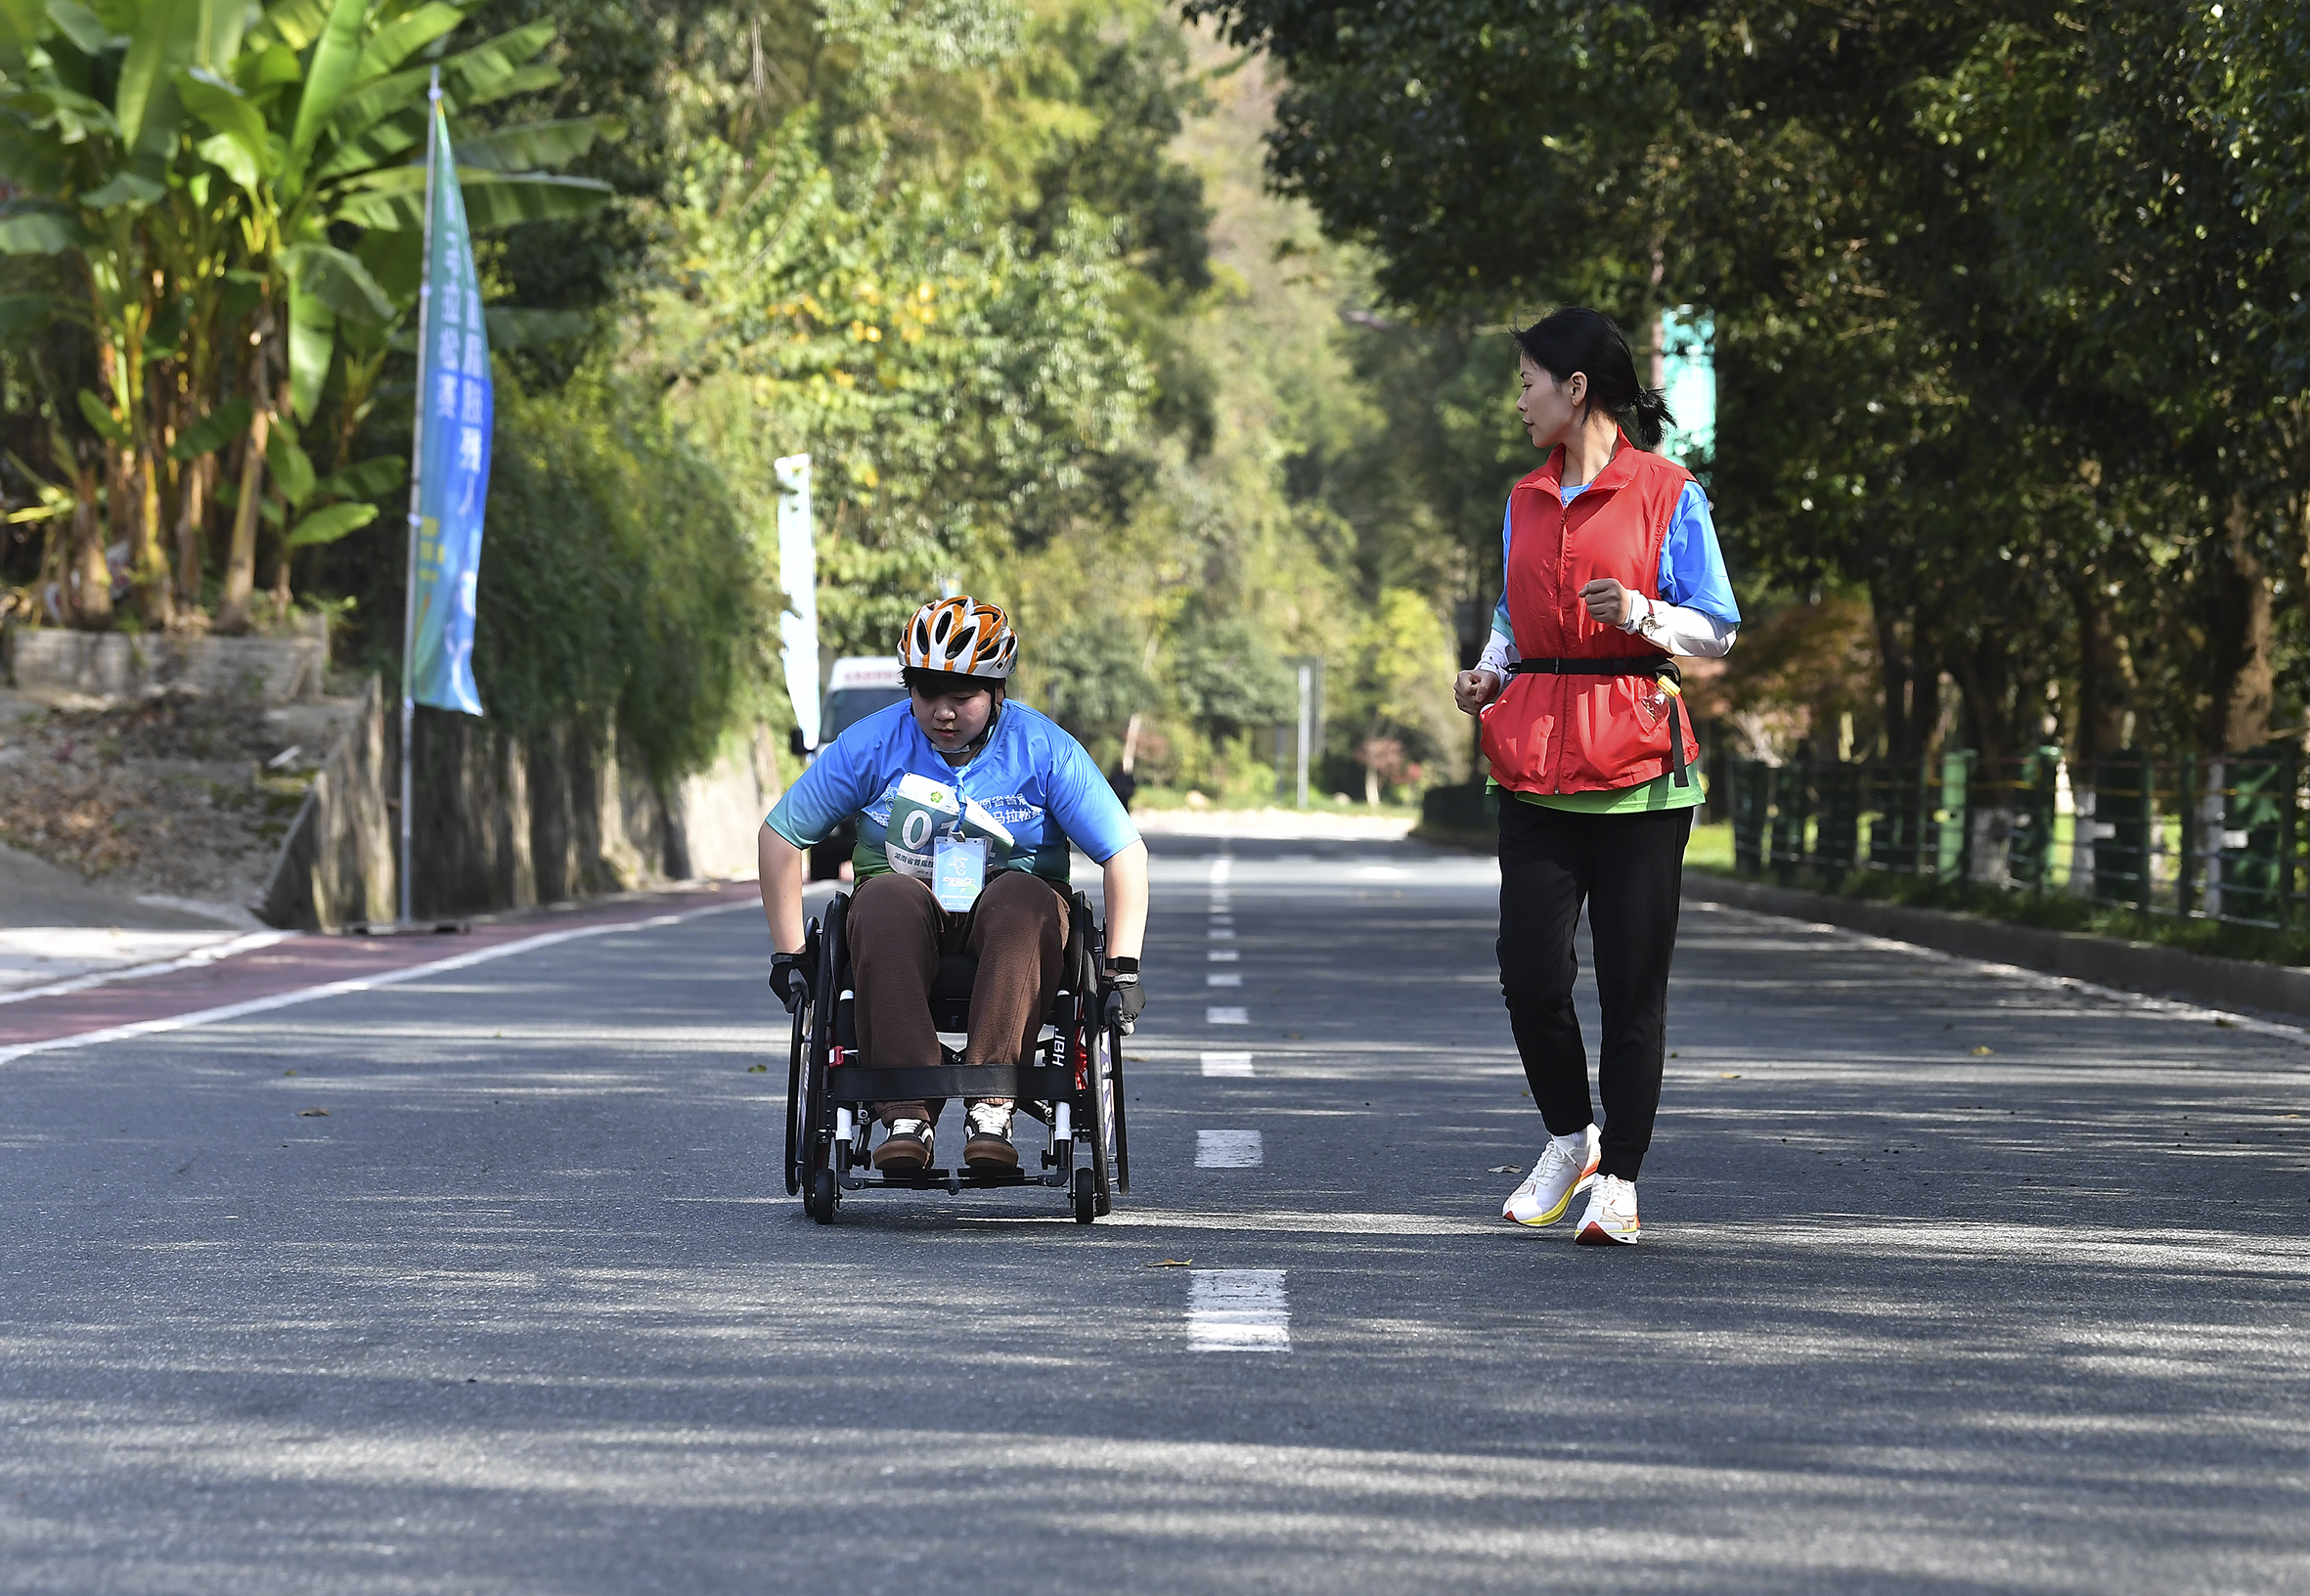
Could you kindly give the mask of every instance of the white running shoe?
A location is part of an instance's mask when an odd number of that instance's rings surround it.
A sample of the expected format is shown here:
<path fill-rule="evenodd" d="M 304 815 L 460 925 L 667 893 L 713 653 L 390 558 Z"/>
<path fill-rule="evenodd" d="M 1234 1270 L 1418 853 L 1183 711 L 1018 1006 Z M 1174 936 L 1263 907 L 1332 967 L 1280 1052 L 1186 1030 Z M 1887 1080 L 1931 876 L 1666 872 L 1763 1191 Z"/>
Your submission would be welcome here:
<path fill-rule="evenodd" d="M 1591 1184 L 1600 1160 L 1600 1130 L 1592 1123 L 1584 1131 L 1563 1137 L 1552 1137 L 1540 1154 L 1531 1174 L 1503 1204 L 1502 1218 L 1527 1225 L 1547 1225 L 1564 1216 L 1574 1195 Z"/>
<path fill-rule="evenodd" d="M 1634 1182 L 1605 1175 L 1595 1182 L 1586 1211 L 1577 1226 L 1576 1239 L 1579 1244 L 1600 1245 L 1615 1243 L 1633 1244 L 1639 1241 L 1641 1234 Z"/>

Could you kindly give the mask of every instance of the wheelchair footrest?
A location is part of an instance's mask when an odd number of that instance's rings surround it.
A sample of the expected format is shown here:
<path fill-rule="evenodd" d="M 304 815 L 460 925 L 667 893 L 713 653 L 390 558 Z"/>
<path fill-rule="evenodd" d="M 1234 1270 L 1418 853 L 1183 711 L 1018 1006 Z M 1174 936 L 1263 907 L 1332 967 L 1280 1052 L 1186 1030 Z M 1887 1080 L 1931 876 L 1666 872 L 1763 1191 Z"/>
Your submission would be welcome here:
<path fill-rule="evenodd" d="M 983 1172 L 966 1168 L 959 1171 L 933 1169 L 914 1175 L 895 1176 L 875 1172 L 850 1172 L 841 1179 L 844 1189 L 853 1191 L 879 1187 L 915 1191 L 952 1190 L 958 1184 L 961 1190 L 1032 1186 L 1064 1189 L 1067 1180 L 1059 1175 L 1032 1175 L 1023 1169 Z"/>

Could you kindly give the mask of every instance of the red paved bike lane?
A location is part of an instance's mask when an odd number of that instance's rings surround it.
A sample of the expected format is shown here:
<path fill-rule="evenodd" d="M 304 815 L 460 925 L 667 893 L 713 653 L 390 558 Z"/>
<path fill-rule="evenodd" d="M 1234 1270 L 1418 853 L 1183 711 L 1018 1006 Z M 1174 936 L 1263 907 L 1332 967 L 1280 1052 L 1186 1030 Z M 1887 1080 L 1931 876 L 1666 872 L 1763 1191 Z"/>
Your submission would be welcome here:
<path fill-rule="evenodd" d="M 760 902 L 753 882 L 731 882 L 652 893 L 471 925 L 465 933 L 385 937 L 303 935 L 199 965 L 0 1005 L 0 1065 L 25 1054 L 166 1031 L 387 985 L 629 926 L 668 923 Z"/>

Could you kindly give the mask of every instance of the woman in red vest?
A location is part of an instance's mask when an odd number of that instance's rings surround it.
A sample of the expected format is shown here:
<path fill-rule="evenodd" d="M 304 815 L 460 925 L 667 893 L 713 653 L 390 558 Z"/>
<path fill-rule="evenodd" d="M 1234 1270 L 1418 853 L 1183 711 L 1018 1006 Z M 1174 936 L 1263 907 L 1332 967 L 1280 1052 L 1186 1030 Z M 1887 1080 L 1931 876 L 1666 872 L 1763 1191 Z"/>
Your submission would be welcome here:
<path fill-rule="evenodd" d="M 1576 1235 L 1580 1243 L 1635 1243 L 1641 1234 L 1634 1187 L 1662 1092 L 1666 988 L 1678 917 L 1682 858 L 1702 791 L 1692 768 L 1699 751 L 1680 707 L 1673 655 L 1722 657 L 1740 621 L 1704 493 L 1687 471 L 1652 452 L 1670 417 L 1660 393 L 1640 387 L 1626 341 L 1610 318 L 1590 309 L 1565 309 L 1515 334 L 1521 351 L 1520 418 L 1546 462 L 1512 490 L 1503 525 L 1504 588 L 1488 647 L 1454 686 L 1459 708 L 1482 717 L 1482 745 L 1499 791 L 1500 970 L 1515 1040 L 1551 1137 L 1502 1216 L 1533 1226 L 1555 1222 L 1581 1189 L 1591 1194 Z M 1601 1131 L 1591 1117 L 1586 1052 L 1572 999 L 1577 969 L 1574 935 L 1583 901 L 1588 908 L 1603 1023 L 1597 1082 L 1605 1116 Z"/>

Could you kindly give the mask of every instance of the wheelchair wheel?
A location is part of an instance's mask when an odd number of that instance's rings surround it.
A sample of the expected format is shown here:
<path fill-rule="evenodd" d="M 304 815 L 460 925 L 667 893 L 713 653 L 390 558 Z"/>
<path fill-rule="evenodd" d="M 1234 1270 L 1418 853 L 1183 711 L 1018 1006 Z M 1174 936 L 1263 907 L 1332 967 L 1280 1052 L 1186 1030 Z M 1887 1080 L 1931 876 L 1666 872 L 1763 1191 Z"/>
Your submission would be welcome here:
<path fill-rule="evenodd" d="M 1103 1209 L 1099 1205 L 1094 1189 L 1094 1175 L 1092 1170 L 1079 1169 L 1073 1176 L 1072 1189 L 1073 1215 L 1079 1224 L 1089 1225 Z"/>
<path fill-rule="evenodd" d="M 1115 1189 L 1128 1195 L 1130 1184 L 1124 1075 L 1124 1032 L 1121 1019 L 1117 1017 L 1106 1026 L 1108 1058 L 1111 1062 L 1112 1098 L 1114 1121 L 1113 1145 L 1114 1181 Z"/>
<path fill-rule="evenodd" d="M 1102 1025 L 1092 1032 L 1091 1056 L 1089 1061 L 1091 1167 L 1086 1174 L 1090 1176 L 1095 1215 L 1104 1216 L 1111 1212 L 1117 1122 L 1117 1095 L 1113 1071 L 1117 1055 L 1111 1044 L 1111 1029 Z"/>
<path fill-rule="evenodd" d="M 832 1140 L 834 1117 L 826 1075 L 834 1040 L 835 996 L 846 950 L 843 932 L 849 899 L 838 895 L 828 906 L 816 937 L 818 955 L 805 1047 L 800 1072 L 800 1155 L 797 1179 L 805 1194 L 805 1209 L 822 1222 L 831 1223 L 833 1203 Z"/>
<path fill-rule="evenodd" d="M 785 1188 L 789 1196 L 796 1195 L 802 1188 L 805 1170 L 802 1157 L 803 1073 L 811 1016 L 808 1003 L 792 1016 L 785 1128 Z"/>

